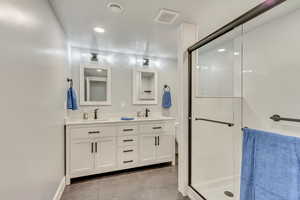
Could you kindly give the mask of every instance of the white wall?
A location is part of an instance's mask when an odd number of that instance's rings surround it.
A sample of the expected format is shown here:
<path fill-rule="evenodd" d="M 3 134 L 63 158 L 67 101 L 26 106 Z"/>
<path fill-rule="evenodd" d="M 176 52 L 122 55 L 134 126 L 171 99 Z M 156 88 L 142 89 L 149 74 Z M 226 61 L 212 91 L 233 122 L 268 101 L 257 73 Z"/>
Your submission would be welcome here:
<path fill-rule="evenodd" d="M 197 21 L 198 22 L 199 30 L 199 39 L 201 39 L 205 37 L 223 26 L 231 21 L 235 19 L 249 10 L 253 8 L 259 4 L 265 1 L 266 0 L 228 0 L 224 1 L 216 0 L 210 0 L 203 3 L 203 4 L 199 9 L 199 13 L 201 13 L 201 15 Z"/>
<path fill-rule="evenodd" d="M 241 43 L 242 28 L 239 28 L 234 31 L 228 35 L 221 37 L 202 48 L 198 50 L 198 63 L 195 64 L 196 69 L 195 74 L 195 79 L 196 83 L 195 92 L 196 96 L 201 97 L 241 97 L 241 60 L 242 52 L 241 54 L 242 41 Z M 220 50 L 224 50 L 223 52 L 219 52 Z M 227 40 L 224 42 L 225 38 Z"/>
<path fill-rule="evenodd" d="M 101 55 L 111 57 L 107 62 L 106 58 L 100 65 L 111 67 L 112 73 L 112 106 L 100 106 L 100 117 L 118 117 L 131 115 L 136 116 L 136 111 L 143 111 L 149 107 L 153 115 L 162 113 L 168 116 L 177 117 L 177 99 L 176 92 L 177 82 L 176 78 L 177 66 L 177 60 L 173 59 L 157 58 L 151 58 L 153 64 L 149 67 L 158 70 L 158 104 L 149 106 L 145 105 L 133 105 L 132 94 L 132 75 L 133 69 L 139 65 L 138 63 L 134 63 L 135 57 L 139 60 L 143 57 L 133 55 L 108 52 L 97 52 Z M 86 49 L 72 48 L 72 77 L 74 81 L 74 87 L 79 95 L 79 82 L 80 72 L 79 74 L 80 64 L 89 63 L 88 53 L 91 52 Z M 166 84 L 171 87 L 172 100 L 173 106 L 168 110 L 161 109 L 163 86 Z M 69 111 L 69 116 L 72 118 L 82 118 L 82 112 L 84 111 L 89 112 L 92 118 L 94 106 L 81 106 L 79 111 Z M 160 65 L 156 65 L 158 61 Z"/>
<path fill-rule="evenodd" d="M 300 127 L 299 123 L 287 122 L 275 122 L 269 119 L 273 114 L 278 114 L 283 117 L 294 118 L 300 118 L 300 98 L 299 85 L 300 63 L 299 57 L 300 47 L 300 41 L 299 37 L 300 27 L 299 21 L 300 17 L 300 1 L 290 1 L 277 8 L 265 14 L 249 23 L 245 24 L 245 28 L 247 31 L 244 36 L 244 100 L 243 125 L 252 128 L 266 130 L 288 135 L 299 136 Z M 256 26 L 257 23 L 269 18 L 273 16 L 273 20 L 264 23 Z M 280 17 L 274 18 L 277 14 L 281 11 Z"/>
<path fill-rule="evenodd" d="M 0 131 L 1 135 L 0 144 L 0 156 L 1 160 L 0 169 L 0 199 L 13 200 L 27 199 L 34 200 L 49 200 L 53 198 L 59 184 L 64 176 L 64 134 L 63 129 L 65 112 L 64 107 L 66 83 L 65 79 L 66 69 L 66 56 L 64 35 L 47 1 L 43 0 L 0 0 L 0 34 L 1 38 L 0 53 L 0 89 L 1 93 L 0 104 Z"/>

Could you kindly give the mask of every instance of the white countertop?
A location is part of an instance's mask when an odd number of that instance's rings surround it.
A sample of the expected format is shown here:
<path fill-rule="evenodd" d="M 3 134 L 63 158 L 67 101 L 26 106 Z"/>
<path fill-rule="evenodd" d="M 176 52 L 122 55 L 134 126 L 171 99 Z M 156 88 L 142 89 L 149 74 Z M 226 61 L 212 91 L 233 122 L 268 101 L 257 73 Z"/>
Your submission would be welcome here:
<path fill-rule="evenodd" d="M 130 123 L 139 122 L 164 121 L 174 120 L 174 118 L 170 117 L 159 116 L 159 117 L 140 118 L 136 118 L 133 120 L 121 120 L 121 118 L 100 119 L 96 120 L 90 119 L 86 120 L 80 119 L 66 119 L 65 122 L 66 125 L 78 125 L 93 124 L 97 124 L 114 123 Z"/>

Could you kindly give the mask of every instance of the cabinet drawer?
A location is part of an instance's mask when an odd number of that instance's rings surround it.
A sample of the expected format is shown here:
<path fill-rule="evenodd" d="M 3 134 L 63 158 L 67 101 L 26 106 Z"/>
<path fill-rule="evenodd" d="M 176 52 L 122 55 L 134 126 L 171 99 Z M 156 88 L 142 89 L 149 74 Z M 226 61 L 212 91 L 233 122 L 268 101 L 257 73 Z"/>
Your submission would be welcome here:
<path fill-rule="evenodd" d="M 130 146 L 134 145 L 133 146 L 137 144 L 138 137 L 133 135 L 127 135 L 129 136 L 125 136 L 119 137 L 119 146 Z"/>
<path fill-rule="evenodd" d="M 156 123 L 158 124 L 150 124 L 144 125 L 140 125 L 140 132 L 143 133 L 160 133 L 165 131 L 165 124 L 161 123 Z"/>
<path fill-rule="evenodd" d="M 137 126 L 132 125 L 130 126 L 120 126 L 118 129 L 118 134 L 119 136 L 128 135 L 133 135 L 137 133 Z"/>
<path fill-rule="evenodd" d="M 77 139 L 81 139 L 91 137 L 102 137 L 115 136 L 116 134 L 116 129 L 113 127 L 86 127 L 82 128 L 78 127 L 79 128 L 73 128 L 71 131 L 71 138 L 72 140 Z"/>
<path fill-rule="evenodd" d="M 136 146 L 125 146 L 127 147 L 123 147 L 119 148 L 119 165 L 122 169 L 123 168 L 127 166 L 137 165 L 138 155 Z"/>

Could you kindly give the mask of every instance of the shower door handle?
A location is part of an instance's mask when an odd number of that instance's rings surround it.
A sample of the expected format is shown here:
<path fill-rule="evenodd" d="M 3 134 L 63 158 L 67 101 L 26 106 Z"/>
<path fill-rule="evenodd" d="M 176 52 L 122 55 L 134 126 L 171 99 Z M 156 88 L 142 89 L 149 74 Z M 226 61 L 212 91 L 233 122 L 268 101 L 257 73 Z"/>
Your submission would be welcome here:
<path fill-rule="evenodd" d="M 222 124 L 226 125 L 230 127 L 234 126 L 234 123 L 225 122 L 221 121 L 214 120 L 203 118 L 195 118 L 196 121 L 205 121 L 215 123 Z"/>

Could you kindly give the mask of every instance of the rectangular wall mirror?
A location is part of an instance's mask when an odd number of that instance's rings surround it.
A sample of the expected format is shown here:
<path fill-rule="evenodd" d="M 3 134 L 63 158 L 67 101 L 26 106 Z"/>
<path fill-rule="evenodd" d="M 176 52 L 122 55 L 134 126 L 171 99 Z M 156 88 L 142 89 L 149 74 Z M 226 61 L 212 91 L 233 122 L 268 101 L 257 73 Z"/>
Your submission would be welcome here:
<path fill-rule="evenodd" d="M 105 67 L 97 65 L 82 65 L 80 71 L 80 104 L 83 105 L 111 105 L 111 72 L 110 68 Z"/>
<path fill-rule="evenodd" d="M 157 104 L 157 73 L 155 70 L 145 69 L 137 69 L 133 71 L 133 104 Z"/>

